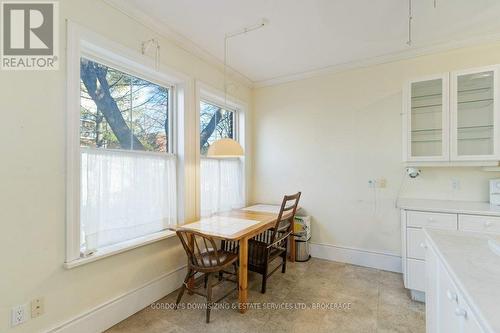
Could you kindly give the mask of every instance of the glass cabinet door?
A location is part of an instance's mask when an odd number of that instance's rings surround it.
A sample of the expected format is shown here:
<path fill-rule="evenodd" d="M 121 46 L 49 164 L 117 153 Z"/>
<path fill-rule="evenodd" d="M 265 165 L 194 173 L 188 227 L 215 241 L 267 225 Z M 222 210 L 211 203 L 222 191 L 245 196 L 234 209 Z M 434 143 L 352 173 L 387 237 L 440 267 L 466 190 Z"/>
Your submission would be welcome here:
<path fill-rule="evenodd" d="M 417 81 L 413 81 L 409 83 L 407 122 L 407 160 L 412 161 L 439 161 L 448 159 L 448 80 L 447 76 L 443 75 Z"/>
<path fill-rule="evenodd" d="M 497 154 L 498 139 L 497 132 L 497 105 L 496 91 L 497 69 L 494 67 L 486 68 L 454 73 L 452 81 L 452 117 L 451 121 L 452 151 L 452 159 L 461 160 L 480 160 L 497 159 Z"/>

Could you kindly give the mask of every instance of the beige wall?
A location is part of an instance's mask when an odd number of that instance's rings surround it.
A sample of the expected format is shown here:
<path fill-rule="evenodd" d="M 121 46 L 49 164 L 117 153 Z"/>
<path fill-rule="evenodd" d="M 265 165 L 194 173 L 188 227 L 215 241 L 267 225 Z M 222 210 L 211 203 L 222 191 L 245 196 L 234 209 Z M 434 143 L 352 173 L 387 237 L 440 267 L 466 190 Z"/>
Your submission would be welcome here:
<path fill-rule="evenodd" d="M 302 205 L 313 218 L 313 242 L 400 254 L 400 237 L 399 214 L 395 206 L 396 196 L 403 177 L 403 170 L 401 154 L 401 135 L 402 87 L 405 80 L 416 77 L 459 69 L 500 63 L 500 43 L 495 43 L 354 70 L 347 71 L 259 89 L 254 91 L 254 165 L 252 202 L 275 202 L 286 192 L 303 191 Z M 499 173 L 486 173 L 477 168 L 424 168 L 422 176 L 415 180 L 406 179 L 401 191 L 401 197 L 481 200 L 488 200 L 488 179 L 498 177 Z M 368 179 L 387 178 L 387 188 L 375 190 L 368 187 Z M 455 191 L 451 187 L 452 178 L 460 181 L 460 189 Z"/>
<path fill-rule="evenodd" d="M 70 19 L 130 48 L 139 50 L 141 41 L 156 37 L 161 39 L 162 63 L 222 90 L 223 77 L 220 70 L 195 57 L 99 0 L 60 0 L 61 36 L 61 70 L 53 72 L 0 72 L 0 109 L 2 113 L 0 180 L 0 224 L 0 332 L 38 332 L 47 330 L 113 298 L 140 286 L 184 264 L 183 256 L 176 240 L 172 238 L 70 270 L 62 268 L 65 251 L 65 150 L 65 19 Z M 284 192 L 303 190 L 302 206 L 314 217 L 313 236 L 315 242 L 348 246 L 399 253 L 399 224 L 394 202 L 402 178 L 400 121 L 401 103 L 401 87 L 404 80 L 416 76 L 500 62 L 500 43 L 329 75 L 257 90 L 253 93 L 241 84 L 232 93 L 251 106 L 257 116 L 246 115 L 253 128 L 246 156 L 256 153 L 252 166 L 256 169 L 248 186 L 251 190 L 251 201 L 276 202 Z M 402 196 L 487 200 L 487 179 L 499 176 L 472 168 L 455 169 L 424 169 L 422 177 L 404 185 Z M 45 298 L 45 315 L 10 330 L 10 308 L 40 296 Z M 373 192 L 367 185 L 368 178 L 387 178 L 387 188 Z M 185 200 L 189 203 L 195 202 L 196 183 L 190 180 Z M 449 183 L 452 178 L 461 180 L 461 189 L 453 192 Z M 196 215 L 194 204 L 188 204 L 185 212 L 188 219 Z M 196 118 L 191 117 L 185 130 L 194 134 Z M 195 179 L 195 170 L 190 166 L 186 178 Z M 191 147 L 188 158 L 193 163 L 196 147 Z"/>
<path fill-rule="evenodd" d="M 101 1 L 95 0 L 60 0 L 60 20 L 61 70 L 48 72 L 12 72 L 0 71 L 0 108 L 2 116 L 2 130 L 0 134 L 0 149 L 2 156 L 0 167 L 0 332 L 43 332 L 80 314 L 152 280 L 185 264 L 182 251 L 175 237 L 70 270 L 64 269 L 62 265 L 65 258 L 65 106 L 65 19 L 69 19 L 130 48 L 140 51 L 141 41 L 155 37 L 160 38 L 162 63 L 218 89 L 222 89 L 223 76 L 220 70 L 193 56 Z M 10 307 L 25 303 L 38 296 L 45 297 L 45 315 L 10 330 Z M 232 92 L 241 100 L 250 102 L 251 90 L 240 85 Z M 191 182 L 187 191 L 186 202 L 194 203 L 195 184 Z M 193 132 L 196 120 L 193 116 L 188 122 L 186 130 Z M 191 203 L 186 212 L 187 218 L 193 218 L 195 211 Z M 188 158 L 193 161 L 196 147 L 191 147 Z M 190 179 L 195 179 L 193 167 L 188 169 Z"/>

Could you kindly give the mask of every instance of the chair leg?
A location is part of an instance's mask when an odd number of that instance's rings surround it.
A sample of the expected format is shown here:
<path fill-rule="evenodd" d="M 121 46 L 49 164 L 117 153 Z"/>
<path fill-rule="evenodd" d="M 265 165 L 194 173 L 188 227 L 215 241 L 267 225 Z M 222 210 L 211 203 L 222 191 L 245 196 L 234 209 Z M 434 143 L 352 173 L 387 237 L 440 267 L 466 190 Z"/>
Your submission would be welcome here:
<path fill-rule="evenodd" d="M 238 286 L 239 289 L 239 273 L 238 264 L 236 261 L 234 264 L 235 274 L 236 285 Z"/>
<path fill-rule="evenodd" d="M 213 274 L 211 273 L 207 273 L 208 277 L 207 296 L 207 301 L 206 306 L 207 304 L 206 315 L 206 323 L 209 323 L 210 321 L 210 313 L 212 305 L 212 287 L 213 283 L 212 280 Z"/>
<path fill-rule="evenodd" d="M 206 289 L 207 288 L 208 276 L 206 273 L 204 276 L 204 288 Z"/>
<path fill-rule="evenodd" d="M 188 282 L 192 273 L 192 269 L 188 269 L 188 271 L 177 297 L 175 308 L 176 310 L 179 304 L 184 293 L 186 289 L 186 285 Z"/>
<path fill-rule="evenodd" d="M 282 273 L 285 273 L 286 271 L 286 267 L 287 261 L 286 250 L 282 256 L 283 261 L 282 264 Z"/>
<path fill-rule="evenodd" d="M 267 260 L 264 264 L 265 267 L 264 268 L 262 279 L 261 293 L 264 294 L 266 291 L 267 277 L 268 269 L 268 265 Z"/>

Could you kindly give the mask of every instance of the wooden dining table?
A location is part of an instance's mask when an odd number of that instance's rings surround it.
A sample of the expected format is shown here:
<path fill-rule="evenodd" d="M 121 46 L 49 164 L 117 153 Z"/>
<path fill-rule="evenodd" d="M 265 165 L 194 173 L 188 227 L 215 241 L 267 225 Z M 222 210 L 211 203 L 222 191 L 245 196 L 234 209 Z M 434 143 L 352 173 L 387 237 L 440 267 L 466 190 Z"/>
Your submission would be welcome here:
<path fill-rule="evenodd" d="M 280 206 L 274 205 L 259 204 L 245 208 L 217 214 L 216 215 L 186 224 L 179 227 L 181 229 L 197 231 L 217 239 L 235 241 L 239 241 L 239 292 L 238 296 L 239 306 L 239 311 L 244 314 L 248 308 L 248 241 L 253 237 L 274 226 L 278 217 Z M 290 237 L 290 252 L 289 261 L 295 261 L 295 243 L 292 235 Z M 291 210 L 283 216 L 286 218 L 290 216 Z"/>

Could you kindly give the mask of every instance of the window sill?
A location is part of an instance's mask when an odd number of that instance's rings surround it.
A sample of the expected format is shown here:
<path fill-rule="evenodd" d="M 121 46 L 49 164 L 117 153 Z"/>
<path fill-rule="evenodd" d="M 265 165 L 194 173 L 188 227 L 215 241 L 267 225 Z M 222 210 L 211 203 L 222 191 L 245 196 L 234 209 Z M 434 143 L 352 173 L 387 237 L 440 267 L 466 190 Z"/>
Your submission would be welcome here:
<path fill-rule="evenodd" d="M 70 269 L 105 258 L 121 253 L 140 247 L 165 239 L 175 236 L 175 232 L 166 230 L 149 235 L 112 245 L 99 249 L 93 254 L 87 257 L 77 259 L 69 262 L 65 262 L 63 266 L 67 269 Z"/>

